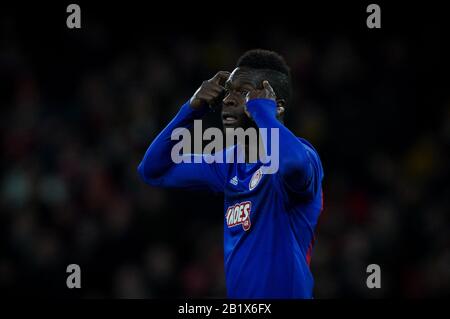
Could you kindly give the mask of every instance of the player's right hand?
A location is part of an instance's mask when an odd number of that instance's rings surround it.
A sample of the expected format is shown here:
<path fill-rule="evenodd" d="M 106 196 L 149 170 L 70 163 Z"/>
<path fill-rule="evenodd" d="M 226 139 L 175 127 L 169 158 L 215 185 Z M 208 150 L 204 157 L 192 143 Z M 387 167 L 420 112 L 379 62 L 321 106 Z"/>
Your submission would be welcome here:
<path fill-rule="evenodd" d="M 224 86 L 225 81 L 229 78 L 231 72 L 225 71 L 219 71 L 214 77 L 208 80 L 203 82 L 199 88 L 190 99 L 190 106 L 194 109 L 200 109 L 209 105 L 209 107 L 213 107 L 220 103 L 223 97 L 225 91 Z"/>

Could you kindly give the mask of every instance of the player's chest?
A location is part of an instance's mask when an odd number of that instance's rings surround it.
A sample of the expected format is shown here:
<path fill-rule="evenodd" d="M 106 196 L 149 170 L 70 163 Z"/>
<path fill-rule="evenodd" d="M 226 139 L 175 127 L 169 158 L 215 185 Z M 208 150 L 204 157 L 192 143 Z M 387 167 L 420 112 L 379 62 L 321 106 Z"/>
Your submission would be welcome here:
<path fill-rule="evenodd" d="M 261 172 L 261 169 L 257 169 L 249 174 L 242 175 L 237 174 L 229 177 L 228 184 L 225 189 L 225 204 L 224 208 L 225 214 L 224 219 L 226 230 L 232 234 L 242 232 L 248 232 L 254 227 L 261 215 L 270 213 L 270 207 L 276 201 L 275 197 L 276 193 L 273 188 L 272 175 L 266 175 Z"/>

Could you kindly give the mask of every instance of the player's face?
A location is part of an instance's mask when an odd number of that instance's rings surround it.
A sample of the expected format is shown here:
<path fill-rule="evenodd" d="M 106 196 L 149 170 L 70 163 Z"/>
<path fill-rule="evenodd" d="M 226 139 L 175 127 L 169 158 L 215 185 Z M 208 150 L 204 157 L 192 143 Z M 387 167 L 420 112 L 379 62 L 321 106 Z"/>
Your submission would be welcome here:
<path fill-rule="evenodd" d="M 246 128 L 251 126 L 252 122 L 245 113 L 246 94 L 257 86 L 256 76 L 255 72 L 247 69 L 240 68 L 236 68 L 231 74 L 229 78 L 225 83 L 225 96 L 223 100 L 222 111 L 222 121 L 224 128 L 230 127 L 231 128 L 235 128 L 239 127 Z"/>

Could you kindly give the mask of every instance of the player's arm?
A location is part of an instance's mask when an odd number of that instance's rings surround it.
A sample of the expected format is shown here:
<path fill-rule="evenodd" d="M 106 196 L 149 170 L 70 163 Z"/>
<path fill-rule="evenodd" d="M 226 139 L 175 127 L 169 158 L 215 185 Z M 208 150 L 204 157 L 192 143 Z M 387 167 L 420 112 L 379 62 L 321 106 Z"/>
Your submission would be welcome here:
<path fill-rule="evenodd" d="M 276 118 L 277 110 L 276 96 L 268 81 L 263 81 L 263 90 L 256 89 L 249 92 L 247 96 L 246 110 L 248 115 L 253 119 L 259 128 L 267 128 L 269 137 L 271 128 L 278 128 L 279 132 L 279 169 L 277 174 L 287 189 L 309 199 L 314 197 L 319 188 L 322 172 L 320 161 L 316 153 L 311 149 L 307 147 L 285 126 Z M 271 150 L 271 139 L 268 138 L 264 140 L 266 150 Z"/>
<path fill-rule="evenodd" d="M 151 144 L 148 148 L 138 168 L 139 175 L 144 182 L 153 186 L 211 190 L 215 192 L 219 192 L 223 191 L 224 179 L 223 165 L 216 163 L 209 164 L 202 160 L 201 163 L 195 163 L 194 157 L 204 156 L 200 154 L 187 154 L 182 156 L 191 158 L 189 162 L 174 163 L 171 155 L 173 146 L 178 142 L 171 139 L 172 132 L 176 129 L 181 127 L 188 128 L 192 125 L 194 120 L 202 118 L 209 110 L 209 106 L 214 105 L 223 93 L 222 83 L 229 77 L 229 72 L 220 71 L 211 79 L 202 83 L 200 87 L 194 94 L 189 101 L 182 106 L 180 110 L 174 118 L 160 133 Z"/>

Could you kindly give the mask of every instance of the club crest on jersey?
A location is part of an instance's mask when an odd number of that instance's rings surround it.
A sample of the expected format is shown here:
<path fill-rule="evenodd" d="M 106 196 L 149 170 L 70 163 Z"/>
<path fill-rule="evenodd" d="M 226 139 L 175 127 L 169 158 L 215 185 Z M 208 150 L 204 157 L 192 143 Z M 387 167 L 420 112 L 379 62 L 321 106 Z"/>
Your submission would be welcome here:
<path fill-rule="evenodd" d="M 248 231 L 251 226 L 250 216 L 251 210 L 251 204 L 250 200 L 245 202 L 242 202 L 231 206 L 227 208 L 226 214 L 226 218 L 227 224 L 229 228 L 235 226 L 242 225 L 243 231 Z"/>
<path fill-rule="evenodd" d="M 249 190 L 253 190 L 259 183 L 262 177 L 262 174 L 261 169 L 258 169 L 253 175 L 249 183 Z"/>

